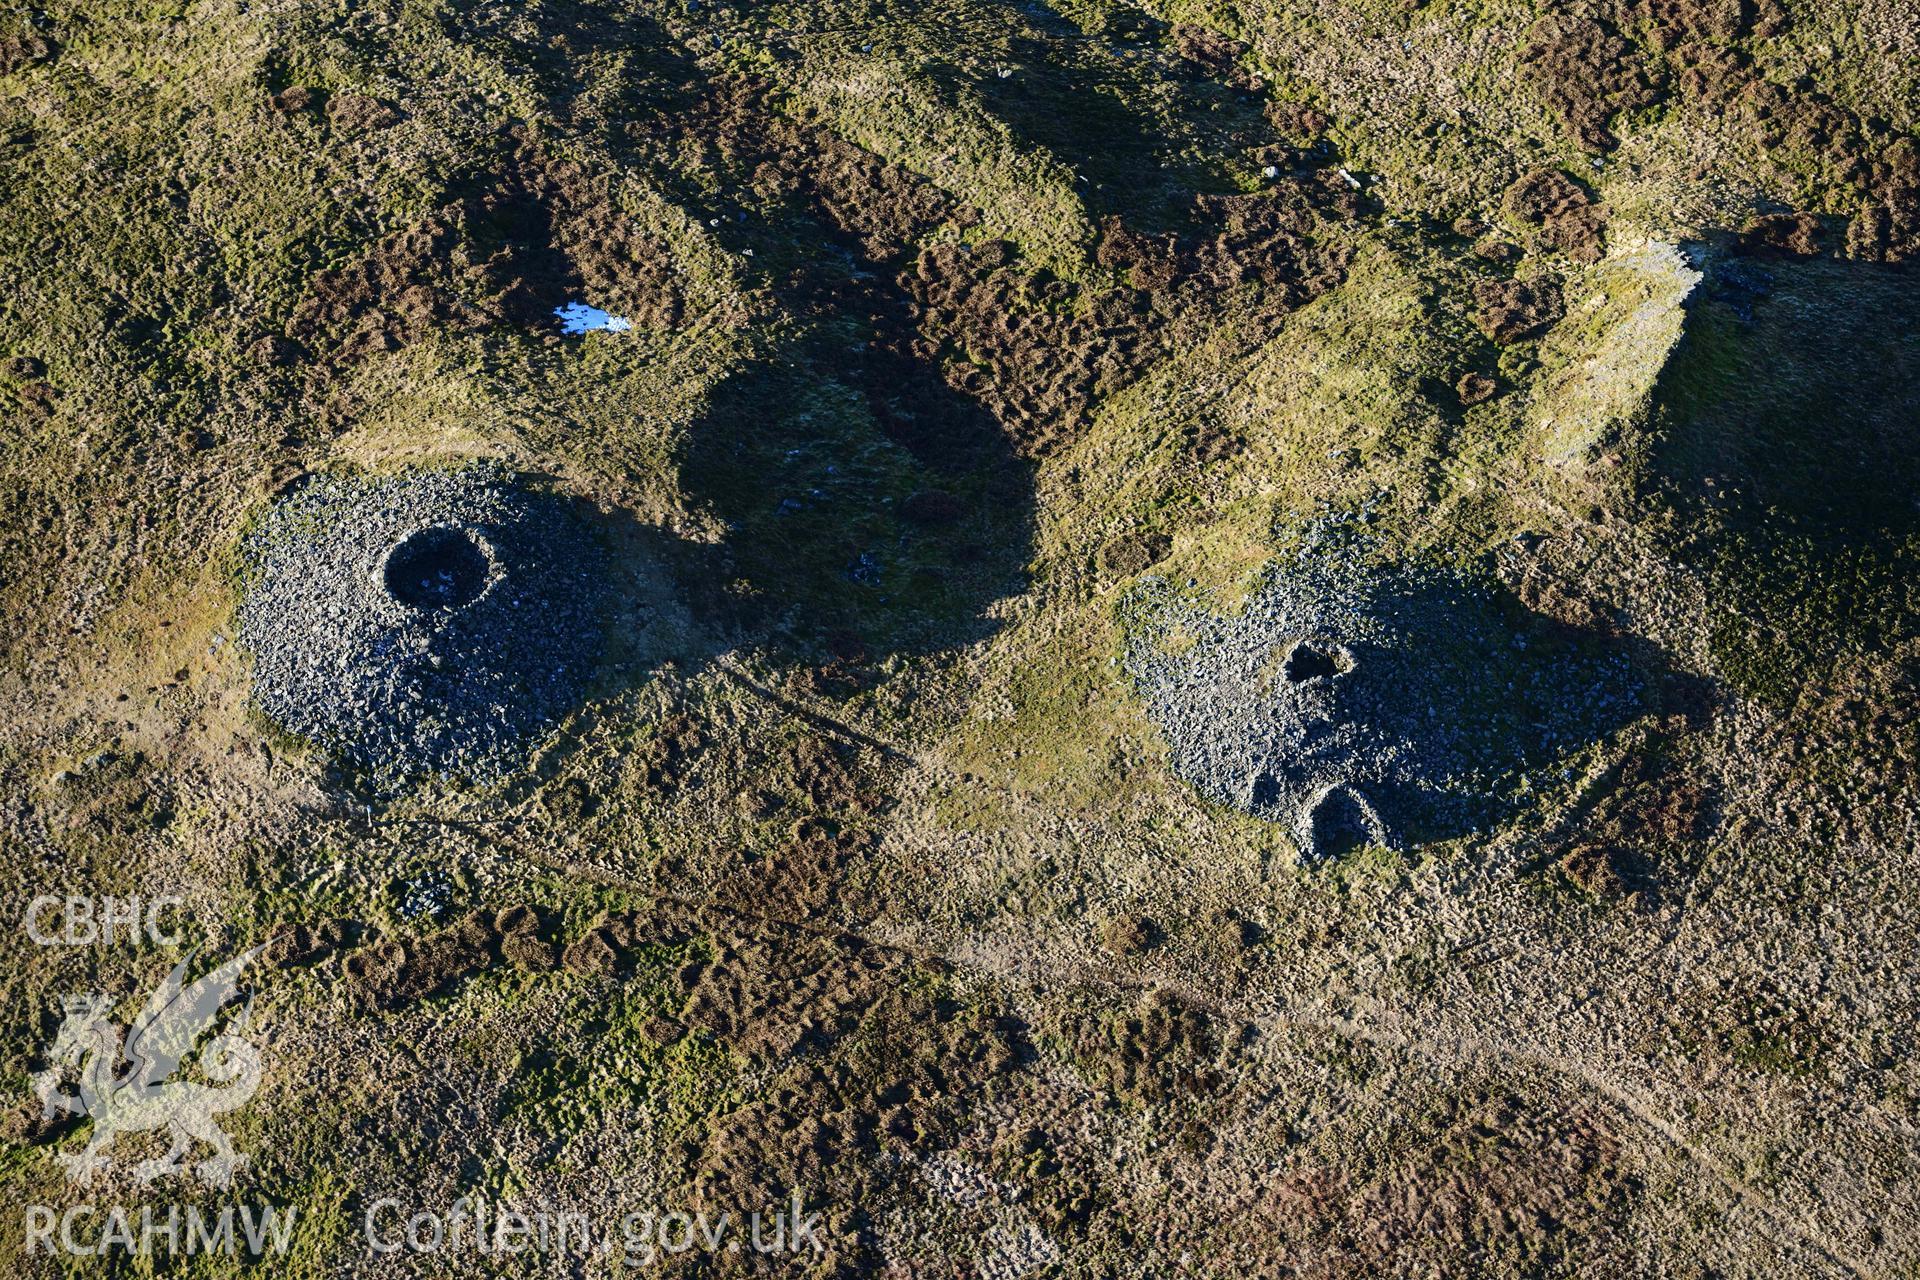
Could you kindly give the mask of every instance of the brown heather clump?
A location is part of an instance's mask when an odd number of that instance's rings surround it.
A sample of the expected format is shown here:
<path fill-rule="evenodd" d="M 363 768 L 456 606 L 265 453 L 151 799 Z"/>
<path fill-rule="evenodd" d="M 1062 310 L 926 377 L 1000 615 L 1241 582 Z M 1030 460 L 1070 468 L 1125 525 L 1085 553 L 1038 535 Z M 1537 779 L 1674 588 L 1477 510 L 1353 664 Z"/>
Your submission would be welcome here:
<path fill-rule="evenodd" d="M 1650 105 L 1660 97 L 1661 82 L 1639 50 L 1612 25 L 1594 18 L 1555 13 L 1543 18 L 1533 29 L 1520 59 L 1533 87 L 1584 150 L 1595 154 L 1611 151 L 1619 144 L 1609 125 L 1620 112 Z"/>
<path fill-rule="evenodd" d="M 1597 262 L 1604 253 L 1606 212 L 1581 185 L 1559 170 L 1541 169 L 1524 176 L 1506 191 L 1502 202 L 1507 213 L 1513 220 L 1533 229 L 1542 245 L 1581 263 Z"/>
<path fill-rule="evenodd" d="M 1822 252 L 1822 227 L 1819 217 L 1809 213 L 1761 215 L 1749 220 L 1740 233 L 1740 246 L 1747 252 L 1770 253 L 1798 257 L 1816 256 Z"/>
<path fill-rule="evenodd" d="M 636 325 L 668 330 L 682 323 L 686 301 L 665 243 L 638 230 L 612 203 L 604 183 L 570 162 L 551 159 L 523 133 L 508 132 L 506 159 L 459 197 L 417 224 L 384 239 L 363 257 L 319 274 L 289 323 L 289 335 L 334 361 L 351 362 L 416 343 L 437 329 L 464 330 L 505 322 L 524 327 L 551 327 L 555 308 L 582 295 L 605 299 Z M 329 100 L 329 113 L 360 128 L 377 127 L 385 109 L 371 99 L 342 95 Z"/>
<path fill-rule="evenodd" d="M 1476 321 L 1484 333 L 1495 342 L 1506 345 L 1539 335 L 1559 320 L 1564 312 L 1559 284 L 1549 277 L 1531 281 L 1507 280 L 1483 281 L 1475 287 Z"/>
<path fill-rule="evenodd" d="M 1456 394 L 1461 404 L 1468 407 L 1482 403 L 1492 398 L 1498 390 L 1498 383 L 1492 378 L 1479 372 L 1470 372 L 1461 376 L 1456 385 Z"/>

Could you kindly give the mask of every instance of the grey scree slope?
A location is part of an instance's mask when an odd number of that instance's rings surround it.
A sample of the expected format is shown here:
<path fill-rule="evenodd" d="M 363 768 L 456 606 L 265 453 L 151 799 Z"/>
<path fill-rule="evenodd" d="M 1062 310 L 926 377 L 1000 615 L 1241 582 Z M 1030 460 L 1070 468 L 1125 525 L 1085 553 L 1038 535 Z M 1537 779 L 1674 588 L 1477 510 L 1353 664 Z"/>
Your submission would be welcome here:
<path fill-rule="evenodd" d="M 1161 578 L 1144 579 L 1121 605 L 1128 632 L 1124 660 L 1151 717 L 1170 742 L 1174 770 L 1206 796 L 1258 817 L 1288 824 L 1305 859 L 1336 857 L 1358 846 L 1460 836 L 1494 820 L 1512 804 L 1528 773 L 1638 715 L 1646 685 L 1625 655 L 1556 634 L 1469 580 L 1442 568 L 1370 563 L 1361 544 L 1319 530 L 1291 557 L 1270 565 L 1239 616 L 1223 617 Z"/>
<path fill-rule="evenodd" d="M 597 542 L 555 497 L 521 489 L 493 465 L 479 464 L 455 471 L 417 471 L 381 478 L 317 475 L 275 504 L 243 541 L 239 639 L 254 656 L 253 694 L 260 710 L 280 727 L 337 754 L 363 771 L 377 790 L 391 790 L 427 772 L 491 781 L 513 768 L 533 739 L 576 703 L 600 647 L 603 559 Z"/>

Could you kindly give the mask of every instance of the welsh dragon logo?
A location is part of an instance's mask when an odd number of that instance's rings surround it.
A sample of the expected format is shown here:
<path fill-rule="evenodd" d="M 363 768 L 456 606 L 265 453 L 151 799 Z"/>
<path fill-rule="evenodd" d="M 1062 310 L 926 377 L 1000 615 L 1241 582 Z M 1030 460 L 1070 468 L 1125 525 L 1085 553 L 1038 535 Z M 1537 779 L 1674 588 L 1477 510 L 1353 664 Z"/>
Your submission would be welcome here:
<path fill-rule="evenodd" d="M 84 1150 L 60 1155 L 69 1181 L 87 1184 L 111 1162 L 107 1153 L 117 1136 L 165 1129 L 172 1143 L 166 1154 L 133 1165 L 134 1178 L 145 1183 L 181 1170 L 182 1160 L 196 1140 L 213 1149 L 213 1155 L 193 1166 L 198 1177 L 209 1186 L 226 1188 L 249 1157 L 235 1150 L 213 1117 L 247 1103 L 262 1080 L 258 1050 L 228 1029 L 208 1040 L 197 1056 L 200 1074 L 212 1084 L 176 1078 L 183 1062 L 212 1028 L 222 1007 L 235 995 L 240 974 L 259 952 L 257 947 L 187 985 L 183 984 L 192 955 L 181 961 L 153 993 L 127 1033 L 123 1050 L 121 1031 L 107 1016 L 113 1002 L 97 993 L 65 1000 L 65 1016 L 47 1055 L 52 1065 L 32 1078 L 48 1119 L 59 1113 L 84 1114 L 94 1123 Z M 61 1088 L 70 1073 L 78 1078 L 77 1095 Z"/>

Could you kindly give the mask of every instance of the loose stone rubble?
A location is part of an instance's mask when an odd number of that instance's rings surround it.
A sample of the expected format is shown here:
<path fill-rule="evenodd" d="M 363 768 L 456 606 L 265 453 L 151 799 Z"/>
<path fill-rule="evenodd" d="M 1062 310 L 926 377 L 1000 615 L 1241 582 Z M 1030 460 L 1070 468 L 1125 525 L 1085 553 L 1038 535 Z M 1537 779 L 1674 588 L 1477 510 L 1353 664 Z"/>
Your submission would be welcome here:
<path fill-rule="evenodd" d="M 375 790 L 391 791 L 429 773 L 485 782 L 510 772 L 530 744 L 578 701 L 600 648 L 603 550 L 559 497 L 524 488 L 496 466 L 480 464 L 457 470 L 419 471 L 380 477 L 314 475 L 277 502 L 243 539 L 239 639 L 253 655 L 253 695 L 258 708 L 279 727 L 326 749 L 362 772 Z"/>
<path fill-rule="evenodd" d="M 1459 836 L 1498 819 L 1529 783 L 1528 774 L 1633 718 L 1647 685 L 1628 658 L 1531 616 L 1460 574 L 1432 566 L 1375 563 L 1360 540 L 1312 534 L 1295 555 L 1272 564 L 1237 616 L 1219 616 L 1207 600 L 1162 578 L 1143 579 L 1121 606 L 1129 627 L 1124 663 L 1171 749 L 1174 770 L 1204 794 L 1252 815 L 1289 825 L 1304 859 L 1336 858 L 1359 847 Z"/>

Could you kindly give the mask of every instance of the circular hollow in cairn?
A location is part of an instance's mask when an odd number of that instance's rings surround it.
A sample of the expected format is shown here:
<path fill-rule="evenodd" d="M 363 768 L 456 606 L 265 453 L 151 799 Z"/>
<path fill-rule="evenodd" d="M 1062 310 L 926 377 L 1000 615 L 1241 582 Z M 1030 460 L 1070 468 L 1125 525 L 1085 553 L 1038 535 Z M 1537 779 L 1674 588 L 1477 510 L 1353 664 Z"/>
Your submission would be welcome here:
<path fill-rule="evenodd" d="M 472 603 L 485 591 L 494 568 L 488 552 L 474 535 L 461 528 L 434 526 L 414 532 L 392 547 L 386 555 L 381 575 L 387 592 L 398 602 L 419 610 L 452 609 Z"/>
<path fill-rule="evenodd" d="M 1352 657 L 1339 645 L 1319 640 L 1303 639 L 1295 644 L 1283 665 L 1283 677 L 1288 683 L 1296 684 L 1315 679 L 1330 678 L 1344 674 L 1353 668 Z"/>

